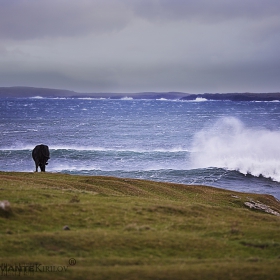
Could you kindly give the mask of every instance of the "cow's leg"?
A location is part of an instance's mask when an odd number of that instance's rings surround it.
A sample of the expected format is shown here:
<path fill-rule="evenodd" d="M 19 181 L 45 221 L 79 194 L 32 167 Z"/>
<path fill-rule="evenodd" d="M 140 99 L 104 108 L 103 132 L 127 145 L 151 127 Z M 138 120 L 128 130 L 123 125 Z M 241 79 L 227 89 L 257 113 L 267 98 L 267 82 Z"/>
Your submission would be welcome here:
<path fill-rule="evenodd" d="M 44 164 L 40 164 L 40 166 L 41 172 L 45 172 L 45 165 Z"/>
<path fill-rule="evenodd" d="M 35 173 L 36 172 L 38 172 L 38 163 L 35 163 L 36 169 Z"/>

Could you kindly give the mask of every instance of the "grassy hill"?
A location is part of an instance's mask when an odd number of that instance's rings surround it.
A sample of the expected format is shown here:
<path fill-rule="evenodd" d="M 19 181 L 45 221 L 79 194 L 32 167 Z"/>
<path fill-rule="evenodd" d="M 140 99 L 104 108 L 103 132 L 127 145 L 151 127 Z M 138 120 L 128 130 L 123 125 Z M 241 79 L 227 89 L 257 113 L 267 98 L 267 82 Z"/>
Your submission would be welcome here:
<path fill-rule="evenodd" d="M 280 279 L 280 217 L 246 207 L 243 202 L 258 201 L 269 206 L 272 210 L 280 212 L 280 203 L 273 196 L 265 195 L 240 193 L 204 186 L 194 186 L 110 177 L 78 176 L 48 173 L 17 173 L 0 172 L 0 201 L 8 200 L 10 205 L 0 207 L 0 275 L 1 279 L 19 279 L 18 275 L 32 279 L 222 279 Z M 71 230 L 63 230 L 66 225 Z M 18 272 L 20 264 L 22 271 Z"/>

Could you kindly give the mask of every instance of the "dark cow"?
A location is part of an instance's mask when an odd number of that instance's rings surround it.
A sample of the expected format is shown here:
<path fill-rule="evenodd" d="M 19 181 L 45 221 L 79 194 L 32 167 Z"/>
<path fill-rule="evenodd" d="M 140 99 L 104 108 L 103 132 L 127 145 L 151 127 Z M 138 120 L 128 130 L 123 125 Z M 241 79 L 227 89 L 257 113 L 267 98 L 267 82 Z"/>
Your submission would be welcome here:
<path fill-rule="evenodd" d="M 36 168 L 36 172 L 38 172 L 38 165 L 40 168 L 41 172 L 45 172 L 45 166 L 49 163 L 47 162 L 50 157 L 49 149 L 48 146 L 41 144 L 42 145 L 38 145 L 33 149 L 32 153 L 32 157 L 35 162 Z"/>

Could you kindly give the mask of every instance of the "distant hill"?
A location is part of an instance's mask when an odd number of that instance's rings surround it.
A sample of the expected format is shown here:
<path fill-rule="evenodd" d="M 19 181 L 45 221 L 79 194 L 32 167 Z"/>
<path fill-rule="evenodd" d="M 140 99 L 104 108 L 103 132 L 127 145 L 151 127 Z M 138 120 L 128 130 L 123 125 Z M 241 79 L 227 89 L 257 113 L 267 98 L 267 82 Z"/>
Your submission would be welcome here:
<path fill-rule="evenodd" d="M 216 94 L 209 93 L 206 93 L 202 94 L 191 94 L 180 99 L 183 100 L 196 100 L 200 98 L 203 98 L 207 100 L 218 100 L 239 101 L 280 101 L 280 93 L 214 93 Z"/>
<path fill-rule="evenodd" d="M 65 97 L 72 96 L 78 93 L 75 93 L 77 92 L 67 90 L 51 89 L 45 88 L 25 87 L 0 87 L 0 97 L 15 97 L 19 98 L 24 97 L 33 97 L 37 96 L 48 97 Z"/>
<path fill-rule="evenodd" d="M 56 89 L 42 88 L 28 87 L 22 87 L 0 87 L 0 98 L 6 98 L 10 97 L 15 98 L 20 98 L 41 96 L 42 97 L 79 98 L 87 97 L 96 98 L 104 98 L 119 99 L 123 98 L 144 99 L 169 99 L 173 100 L 176 99 L 193 101 L 198 99 L 215 100 L 243 101 L 273 101 L 275 100 L 280 101 L 280 92 L 276 93 L 212 93 L 194 94 L 179 92 L 151 92 L 129 93 L 81 93 L 73 91 L 68 90 Z"/>
<path fill-rule="evenodd" d="M 26 87 L 22 87 L 0 87 L 0 98 L 14 97 L 16 98 L 33 97 L 37 96 L 46 97 L 73 97 L 73 98 L 77 97 L 83 98 L 81 97 L 104 98 L 119 99 L 127 97 L 131 97 L 137 99 L 158 99 L 162 98 L 171 99 L 179 99 L 188 95 L 187 93 L 175 92 L 160 93 L 156 92 L 129 93 L 81 93 L 73 91 L 68 90 L 54 89 L 44 88 Z"/>

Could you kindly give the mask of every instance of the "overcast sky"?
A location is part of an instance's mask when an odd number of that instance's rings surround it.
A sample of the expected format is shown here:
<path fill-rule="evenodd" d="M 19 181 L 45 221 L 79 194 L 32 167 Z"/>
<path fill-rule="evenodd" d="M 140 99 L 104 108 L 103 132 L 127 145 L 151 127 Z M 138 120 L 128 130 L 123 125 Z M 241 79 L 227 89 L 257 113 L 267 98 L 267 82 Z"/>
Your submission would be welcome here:
<path fill-rule="evenodd" d="M 217 92 L 280 92 L 280 0 L 275 0 L 0 0 L 0 86 L 31 86 L 67 89 L 83 92 L 132 92 L 155 91 L 180 91 L 192 93 Z"/>

